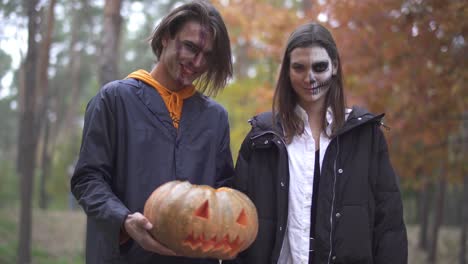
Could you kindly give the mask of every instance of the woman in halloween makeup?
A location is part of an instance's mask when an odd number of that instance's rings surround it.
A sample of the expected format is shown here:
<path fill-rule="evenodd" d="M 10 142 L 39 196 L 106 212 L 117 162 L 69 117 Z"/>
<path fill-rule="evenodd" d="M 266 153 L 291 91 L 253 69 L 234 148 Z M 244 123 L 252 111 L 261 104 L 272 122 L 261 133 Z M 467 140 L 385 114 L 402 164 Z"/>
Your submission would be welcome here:
<path fill-rule="evenodd" d="M 345 104 L 340 57 L 334 39 L 327 29 L 315 22 L 298 27 L 289 37 L 283 58 L 274 96 L 273 111 L 255 116 L 249 121 L 252 128 L 242 144 L 237 160 L 234 187 L 247 194 L 257 207 L 259 219 L 259 232 L 256 240 L 250 248 L 239 254 L 235 263 L 274 263 L 287 264 L 310 263 L 320 264 L 327 263 L 407 263 L 407 235 L 403 219 L 402 204 L 397 178 L 390 162 L 385 138 L 381 130 L 383 114 L 374 115 L 359 107 L 346 108 Z"/>

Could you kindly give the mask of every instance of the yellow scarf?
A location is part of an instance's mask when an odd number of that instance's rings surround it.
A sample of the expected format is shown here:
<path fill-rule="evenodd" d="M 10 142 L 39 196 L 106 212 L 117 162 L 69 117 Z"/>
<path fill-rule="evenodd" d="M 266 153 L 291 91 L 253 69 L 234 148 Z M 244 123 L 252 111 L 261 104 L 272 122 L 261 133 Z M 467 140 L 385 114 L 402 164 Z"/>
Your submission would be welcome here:
<path fill-rule="evenodd" d="M 174 126 L 177 129 L 179 126 L 179 122 L 181 117 L 183 105 L 183 100 L 192 96 L 195 92 L 195 87 L 191 85 L 185 87 L 181 90 L 176 92 L 170 90 L 165 87 L 153 78 L 147 71 L 140 69 L 129 74 L 126 78 L 134 78 L 142 81 L 146 83 L 156 89 L 162 98 L 168 110 Z"/>

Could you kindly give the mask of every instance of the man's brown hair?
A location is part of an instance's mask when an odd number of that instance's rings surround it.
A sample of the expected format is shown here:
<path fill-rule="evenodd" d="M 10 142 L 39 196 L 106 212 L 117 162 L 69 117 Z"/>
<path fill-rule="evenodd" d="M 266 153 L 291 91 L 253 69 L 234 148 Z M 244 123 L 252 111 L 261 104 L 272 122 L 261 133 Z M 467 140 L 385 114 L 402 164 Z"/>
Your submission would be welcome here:
<path fill-rule="evenodd" d="M 208 70 L 196 81 L 196 85 L 200 91 L 209 95 L 215 95 L 225 87 L 233 72 L 231 51 L 229 38 L 227 30 L 223 20 L 216 8 L 206 1 L 199 0 L 195 0 L 176 8 L 163 18 L 159 25 L 155 29 L 150 39 L 151 47 L 158 60 L 163 50 L 162 40 L 167 36 L 174 38 L 177 33 L 186 22 L 195 21 L 208 28 L 213 37 L 213 49 L 211 57 L 212 59 L 208 61 Z"/>

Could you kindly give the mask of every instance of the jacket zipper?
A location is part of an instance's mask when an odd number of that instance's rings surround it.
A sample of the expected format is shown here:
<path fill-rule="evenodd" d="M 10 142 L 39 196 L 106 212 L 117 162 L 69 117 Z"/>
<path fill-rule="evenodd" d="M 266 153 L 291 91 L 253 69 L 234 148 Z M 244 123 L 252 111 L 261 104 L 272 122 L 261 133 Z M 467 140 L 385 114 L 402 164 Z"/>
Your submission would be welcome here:
<path fill-rule="evenodd" d="M 329 238 L 330 244 L 330 249 L 329 253 L 328 262 L 326 263 L 330 264 L 332 252 L 333 250 L 333 221 L 334 207 L 335 199 L 336 179 L 337 178 L 336 171 L 336 165 L 338 156 L 340 151 L 339 138 L 338 136 L 337 139 L 337 151 L 334 162 L 334 173 L 332 197 L 331 211 L 330 214 L 330 240 Z"/>
<path fill-rule="evenodd" d="M 176 135 L 174 143 L 174 150 L 173 154 L 174 166 L 173 173 L 176 180 L 185 180 L 183 179 L 179 179 L 178 175 L 177 174 L 177 154 L 179 147 L 179 128 L 176 128 Z"/>
<path fill-rule="evenodd" d="M 338 156 L 340 151 L 339 138 L 339 136 L 336 137 L 337 141 L 337 152 L 335 158 L 333 168 L 334 166 L 334 171 L 333 175 L 334 175 L 333 183 L 332 200 L 330 216 L 330 236 L 329 234 L 330 248 L 329 255 L 327 264 L 328 262 L 328 264 L 332 263 L 330 262 L 332 257 L 333 247 L 333 217 L 335 200 L 336 182 L 337 177 L 336 172 L 337 172 L 336 168 Z M 273 131 L 266 131 L 264 132 L 259 134 L 252 137 L 251 138 L 252 140 L 262 136 L 270 133 L 277 136 L 283 143 L 285 147 L 286 145 L 283 138 L 275 132 Z"/>
<path fill-rule="evenodd" d="M 259 134 L 251 137 L 250 139 L 253 140 L 267 134 L 272 134 L 279 138 L 283 144 L 283 145 L 285 149 L 286 153 L 288 153 L 286 146 L 287 146 L 282 136 L 275 132 L 276 131 L 271 131 L 266 131 Z M 281 256 L 282 248 L 283 250 L 282 246 L 284 242 L 284 238 L 286 234 L 286 231 L 288 226 L 288 222 L 286 219 L 286 224 L 283 235 L 283 240 L 281 243 L 280 254 L 279 254 L 277 259 L 276 260 L 277 263 L 279 259 L 279 256 Z"/>
<path fill-rule="evenodd" d="M 327 263 L 330 264 L 332 259 L 333 245 L 333 229 L 334 210 L 336 191 L 337 167 L 336 169 L 337 161 L 340 152 L 339 135 L 336 136 L 337 142 L 337 152 L 335 158 L 333 168 L 334 166 L 334 171 L 333 175 L 334 175 L 333 183 L 332 200 L 330 215 L 330 233 L 329 235 L 330 249 Z M 369 115 L 368 113 L 358 117 L 354 117 L 346 121 L 348 121 L 354 119 L 358 119 L 363 117 Z M 375 119 L 380 118 L 380 115 L 365 121 L 367 122 L 361 123 L 363 124 Z M 380 124 L 383 125 L 382 121 Z M 383 127 L 387 128 L 386 126 Z"/>

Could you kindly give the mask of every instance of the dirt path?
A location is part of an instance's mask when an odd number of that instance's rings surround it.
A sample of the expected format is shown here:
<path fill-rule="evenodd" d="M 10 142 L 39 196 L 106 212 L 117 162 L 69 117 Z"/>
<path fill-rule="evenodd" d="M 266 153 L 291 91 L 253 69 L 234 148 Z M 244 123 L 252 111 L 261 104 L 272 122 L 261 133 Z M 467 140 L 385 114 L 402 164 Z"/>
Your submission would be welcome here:
<path fill-rule="evenodd" d="M 85 238 L 85 215 L 80 211 L 34 211 L 33 239 L 33 243 L 43 248 L 46 248 L 48 253 L 52 256 L 70 256 L 79 254 L 84 252 Z"/>
<path fill-rule="evenodd" d="M 43 259 L 50 259 L 48 260 L 58 259 L 62 262 L 70 263 L 78 259 L 81 259 L 84 254 L 85 234 L 85 215 L 80 211 L 43 211 L 38 209 L 33 212 L 32 242 L 33 254 L 33 263 L 44 263 Z M 1 208 L 0 211 L 0 250 L 4 256 L 0 257 L 0 263 L 14 259 L 16 255 L 16 248 L 18 237 L 18 210 Z M 42 259 L 38 262 L 34 257 Z"/>

